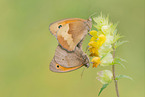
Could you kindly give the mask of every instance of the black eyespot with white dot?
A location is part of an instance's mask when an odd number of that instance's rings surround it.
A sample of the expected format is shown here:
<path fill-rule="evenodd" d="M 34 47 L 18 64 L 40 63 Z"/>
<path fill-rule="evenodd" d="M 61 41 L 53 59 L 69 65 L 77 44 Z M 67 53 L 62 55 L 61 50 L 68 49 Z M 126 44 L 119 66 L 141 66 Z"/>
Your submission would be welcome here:
<path fill-rule="evenodd" d="M 59 25 L 58 28 L 60 29 L 62 26 L 63 25 Z"/>

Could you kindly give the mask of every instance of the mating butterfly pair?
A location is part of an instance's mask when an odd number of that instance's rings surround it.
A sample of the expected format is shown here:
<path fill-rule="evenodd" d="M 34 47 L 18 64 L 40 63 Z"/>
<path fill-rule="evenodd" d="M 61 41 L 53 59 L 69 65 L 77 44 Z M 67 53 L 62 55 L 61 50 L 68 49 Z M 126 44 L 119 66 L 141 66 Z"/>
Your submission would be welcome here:
<path fill-rule="evenodd" d="M 91 28 L 92 27 L 91 18 L 87 20 L 76 18 L 69 18 L 71 19 L 66 19 L 55 22 L 50 25 L 50 32 L 55 36 L 59 43 L 56 49 L 55 54 L 50 64 L 50 70 L 54 72 L 66 72 L 74 70 L 79 68 L 83 66 L 85 66 L 89 67 L 89 60 L 87 56 L 82 50 L 82 41 L 88 32 Z"/>

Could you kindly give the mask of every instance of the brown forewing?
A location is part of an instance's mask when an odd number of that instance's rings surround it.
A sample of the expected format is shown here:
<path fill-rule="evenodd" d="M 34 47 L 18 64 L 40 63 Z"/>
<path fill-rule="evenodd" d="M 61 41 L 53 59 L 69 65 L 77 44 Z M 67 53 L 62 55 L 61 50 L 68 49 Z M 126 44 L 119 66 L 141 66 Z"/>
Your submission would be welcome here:
<path fill-rule="evenodd" d="M 60 20 L 50 24 L 49 29 L 52 34 L 56 37 L 56 34 L 59 29 L 59 27 L 58 29 L 59 25 L 63 25 L 62 26 L 69 23 L 79 21 L 86 21 L 84 19 L 76 18 L 70 18 L 66 19 Z"/>
<path fill-rule="evenodd" d="M 75 21 L 77 22 L 72 22 L 68 24 L 63 25 L 60 30 L 58 30 L 57 34 L 57 38 L 59 43 L 62 47 L 68 51 L 74 51 L 76 46 L 77 46 L 77 45 L 85 36 L 88 32 L 88 28 L 89 30 L 87 23 L 82 21 Z"/>

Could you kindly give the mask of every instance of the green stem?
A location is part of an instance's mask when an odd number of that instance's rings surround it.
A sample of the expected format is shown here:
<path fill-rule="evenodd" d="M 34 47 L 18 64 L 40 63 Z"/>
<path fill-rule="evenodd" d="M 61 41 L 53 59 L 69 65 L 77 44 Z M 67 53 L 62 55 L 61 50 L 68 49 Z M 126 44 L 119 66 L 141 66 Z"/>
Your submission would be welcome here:
<path fill-rule="evenodd" d="M 115 65 L 116 64 L 112 65 L 113 78 L 115 85 L 115 86 L 117 97 L 119 97 L 119 93 L 118 88 L 117 80 L 114 79 L 116 78 L 115 71 Z M 115 58 L 115 49 L 113 44 L 113 58 Z"/>

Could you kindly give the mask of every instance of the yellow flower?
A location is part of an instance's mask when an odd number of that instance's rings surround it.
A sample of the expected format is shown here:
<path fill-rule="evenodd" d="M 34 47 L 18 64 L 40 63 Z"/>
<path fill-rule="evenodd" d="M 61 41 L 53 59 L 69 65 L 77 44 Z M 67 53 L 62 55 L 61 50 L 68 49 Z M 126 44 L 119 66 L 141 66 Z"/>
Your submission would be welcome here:
<path fill-rule="evenodd" d="M 98 38 L 97 33 L 97 31 L 93 30 L 89 32 L 91 33 L 90 34 L 94 37 L 91 38 L 89 44 L 88 42 L 90 53 L 91 53 L 90 56 L 99 56 L 98 51 L 99 49 L 105 41 L 106 40 L 106 36 L 102 34 L 101 35 L 100 34 Z"/>
<path fill-rule="evenodd" d="M 98 49 L 99 48 L 93 47 L 89 47 L 89 49 L 91 53 L 95 53 Z"/>
<path fill-rule="evenodd" d="M 98 43 L 94 41 L 90 41 L 88 45 L 92 47 L 98 47 Z"/>
<path fill-rule="evenodd" d="M 93 67 L 97 67 L 101 62 L 100 59 L 102 58 L 96 57 L 95 57 L 91 60 L 93 64 Z"/>
<path fill-rule="evenodd" d="M 98 56 L 98 48 L 96 47 L 89 47 L 89 50 L 91 54 L 89 55 L 92 56 Z"/>
<path fill-rule="evenodd" d="M 99 34 L 99 38 L 98 36 L 99 40 L 103 41 L 103 44 L 105 42 L 106 38 L 106 36 L 102 34 L 100 36 Z"/>
<path fill-rule="evenodd" d="M 99 34 L 98 41 L 95 37 L 93 37 L 91 38 L 89 44 L 87 45 L 94 47 L 98 47 L 98 49 L 101 45 L 102 47 L 102 45 L 105 41 L 106 40 L 106 36 L 102 34 L 100 36 Z M 97 40 L 97 42 L 95 41 Z"/>
<path fill-rule="evenodd" d="M 98 51 L 94 52 L 96 53 L 92 53 L 88 56 L 94 57 L 92 56 L 98 56 Z"/>
<path fill-rule="evenodd" d="M 89 32 L 90 34 L 91 35 L 96 38 L 99 37 L 97 35 L 97 31 L 93 30 Z"/>
<path fill-rule="evenodd" d="M 95 41 L 98 40 L 94 37 L 93 37 L 89 40 L 91 41 Z"/>
<path fill-rule="evenodd" d="M 106 40 L 106 36 L 102 34 L 98 36 L 100 37 L 97 38 L 99 38 L 97 42 L 99 44 L 97 44 L 99 48 L 101 45 L 102 47 L 102 45 Z"/>

